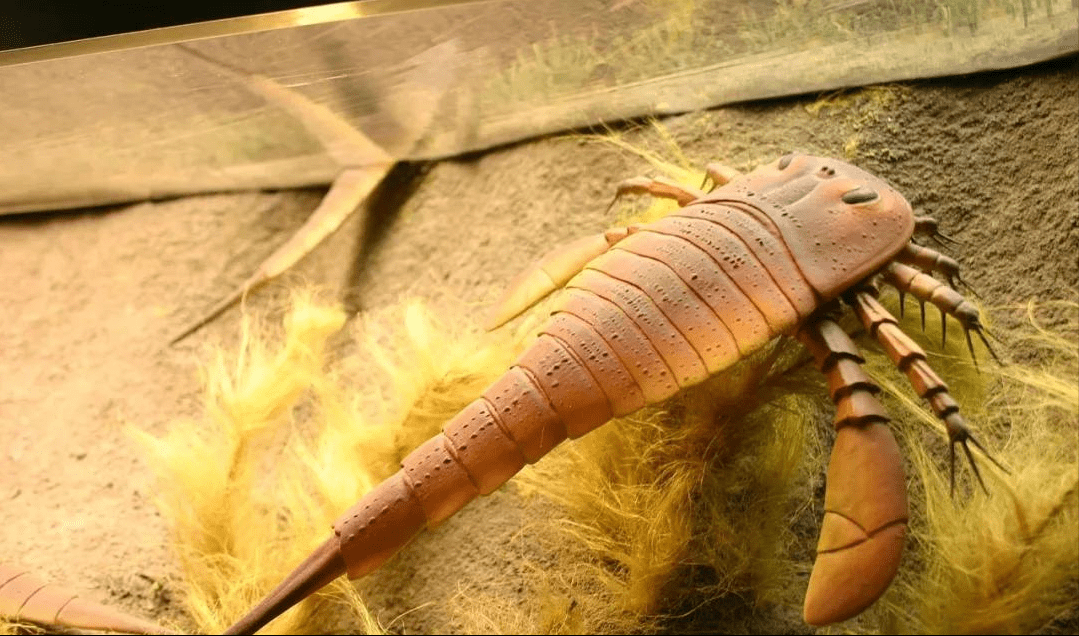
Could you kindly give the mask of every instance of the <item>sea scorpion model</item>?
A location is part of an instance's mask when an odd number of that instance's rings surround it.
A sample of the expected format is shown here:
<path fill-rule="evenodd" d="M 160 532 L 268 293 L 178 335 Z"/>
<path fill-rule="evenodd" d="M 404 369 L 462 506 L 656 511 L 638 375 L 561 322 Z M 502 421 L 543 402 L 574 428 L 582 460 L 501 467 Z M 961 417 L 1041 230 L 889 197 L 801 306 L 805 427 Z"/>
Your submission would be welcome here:
<path fill-rule="evenodd" d="M 499 380 L 402 461 L 402 469 L 369 492 L 334 524 L 333 535 L 228 633 L 249 633 L 339 576 L 360 577 L 379 567 L 424 528 L 443 522 L 475 497 L 493 492 L 528 463 L 535 463 L 564 439 L 580 437 L 611 419 L 656 403 L 727 368 L 782 334 L 793 335 L 808 348 L 828 382 L 838 431 L 829 466 L 822 528 L 804 607 L 805 621 L 820 626 L 859 614 L 885 591 L 899 567 L 908 514 L 902 457 L 857 347 L 832 318 L 844 300 L 946 426 L 953 451 L 960 444 L 977 473 L 967 442 L 976 444 L 944 382 L 929 368 L 924 351 L 906 335 L 875 298 L 878 280 L 932 304 L 961 323 L 973 356 L 972 331 L 988 346 L 975 308 L 951 287 L 959 272 L 956 261 L 912 242 L 913 234 L 940 238 L 935 219 L 915 215 L 909 203 L 885 181 L 845 162 L 791 153 L 744 176 L 716 163 L 706 169 L 716 187 L 707 193 L 653 179 L 630 179 L 619 190 L 675 199 L 681 208 L 660 220 L 581 239 L 548 255 L 522 274 L 493 311 L 489 327 L 504 323 L 553 290 L 565 287 L 535 342 Z M 925 273 L 941 274 L 948 285 Z"/>

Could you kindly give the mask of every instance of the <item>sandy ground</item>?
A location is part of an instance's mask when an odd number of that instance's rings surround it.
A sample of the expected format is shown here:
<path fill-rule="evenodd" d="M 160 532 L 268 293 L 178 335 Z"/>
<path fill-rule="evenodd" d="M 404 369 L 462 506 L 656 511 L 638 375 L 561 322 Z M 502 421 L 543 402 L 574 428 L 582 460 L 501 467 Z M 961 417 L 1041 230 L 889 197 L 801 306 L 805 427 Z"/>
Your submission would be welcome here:
<path fill-rule="evenodd" d="M 238 319 L 234 309 L 175 349 L 164 346 L 170 336 L 236 285 L 318 204 L 320 190 L 195 197 L 77 213 L 0 219 L 0 558 L 91 592 L 120 607 L 184 626 L 163 522 L 154 507 L 152 475 L 124 430 L 129 424 L 160 433 L 174 420 L 199 415 L 198 354 L 206 342 L 235 342 Z M 967 279 L 990 305 L 1077 296 L 1079 229 L 1079 60 L 1071 58 L 1020 70 L 918 83 L 811 113 L 806 108 L 817 96 L 738 106 L 664 121 L 687 155 L 698 163 L 717 159 L 744 170 L 792 149 L 843 157 L 887 178 L 964 244 L 958 253 Z M 607 146 L 558 136 L 428 166 L 401 166 L 372 203 L 283 280 L 249 298 L 249 309 L 276 308 L 291 286 L 303 280 L 324 286 L 358 311 L 382 308 L 407 293 L 422 296 L 449 314 L 476 314 L 515 273 L 554 244 L 608 227 L 614 221 L 604 213 L 615 182 L 649 170 L 643 161 Z M 482 585 L 486 569 L 511 567 L 517 546 L 506 540 L 536 510 L 518 507 L 512 494 L 501 492 L 466 509 L 438 531 L 420 539 L 370 583 L 369 601 L 384 625 L 423 603 L 435 602 L 392 623 L 394 632 L 434 632 L 455 625 L 437 608 L 461 581 Z M 805 629 L 789 617 L 762 616 L 757 628 Z"/>

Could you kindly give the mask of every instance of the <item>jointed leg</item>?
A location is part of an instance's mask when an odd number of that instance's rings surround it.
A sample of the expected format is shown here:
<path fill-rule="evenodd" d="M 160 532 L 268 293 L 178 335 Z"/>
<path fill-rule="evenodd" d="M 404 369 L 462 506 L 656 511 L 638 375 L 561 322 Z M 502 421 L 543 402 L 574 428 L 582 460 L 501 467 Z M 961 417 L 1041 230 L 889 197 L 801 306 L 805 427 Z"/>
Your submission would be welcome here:
<path fill-rule="evenodd" d="M 901 262 L 921 269 L 927 272 L 935 272 L 944 276 L 948 283 L 954 287 L 955 280 L 966 285 L 959 275 L 959 265 L 955 260 L 933 249 L 910 243 L 897 255 L 897 260 Z"/>
<path fill-rule="evenodd" d="M 819 369 L 826 375 L 836 409 L 835 424 L 838 430 L 828 470 L 825 510 L 815 563 L 806 595 L 804 612 L 807 623 L 821 625 L 845 619 L 858 613 L 878 598 L 889 585 L 897 570 L 902 551 L 908 514 L 903 463 L 897 443 L 886 425 L 889 416 L 874 395 L 880 390 L 861 369 L 862 357 L 848 335 L 831 319 L 824 317 L 809 321 L 797 336 L 813 355 Z"/>
<path fill-rule="evenodd" d="M 959 412 L 959 407 L 948 391 L 948 387 L 929 366 L 925 352 L 900 329 L 896 320 L 876 299 L 869 291 L 863 289 L 851 294 L 850 301 L 868 333 L 877 339 L 898 369 L 906 374 L 916 393 L 928 402 L 936 415 L 944 424 L 950 439 L 951 486 L 954 493 L 955 477 L 955 445 L 960 444 L 983 490 L 987 490 L 967 444 L 972 443 L 1000 468 L 1005 470 L 986 450 L 974 436 Z"/>
<path fill-rule="evenodd" d="M 835 425 L 838 430 L 850 424 L 862 425 L 872 422 L 885 422 L 889 420 L 886 411 L 874 396 L 881 390 L 864 372 L 861 367 L 864 360 L 856 346 L 838 324 L 830 319 L 820 319 L 798 333 L 798 338 L 813 355 L 818 368 L 827 378 L 831 398 L 836 405 Z"/>
<path fill-rule="evenodd" d="M 946 338 L 946 316 L 950 315 L 960 323 L 964 330 L 966 339 L 972 358 L 977 362 L 969 332 L 975 332 L 985 345 L 995 360 L 1001 362 L 984 335 L 984 327 L 980 322 L 980 315 L 977 309 L 960 294 L 950 287 L 930 276 L 902 263 L 892 262 L 882 272 L 883 280 L 899 290 L 901 307 L 905 293 L 909 292 L 917 298 L 922 305 L 922 322 L 924 330 L 924 303 L 929 302 L 937 306 L 941 312 L 942 330 L 942 347 Z"/>
<path fill-rule="evenodd" d="M 608 209 L 624 194 L 650 195 L 654 197 L 674 200 L 683 207 L 705 195 L 703 189 L 708 180 L 712 181 L 714 189 L 741 175 L 739 171 L 719 163 L 713 163 L 706 164 L 705 171 L 705 179 L 700 188 L 696 189 L 690 188 L 661 177 L 654 178 L 644 177 L 635 177 L 624 180 L 617 187 L 615 196 Z"/>
<path fill-rule="evenodd" d="M 608 207 L 608 211 L 624 195 L 628 194 L 643 195 L 647 194 L 657 198 L 670 199 L 676 201 L 678 205 L 683 207 L 695 200 L 703 197 L 705 193 L 699 190 L 687 187 L 664 178 L 652 178 L 640 176 L 627 179 L 618 184 L 615 195 Z"/>

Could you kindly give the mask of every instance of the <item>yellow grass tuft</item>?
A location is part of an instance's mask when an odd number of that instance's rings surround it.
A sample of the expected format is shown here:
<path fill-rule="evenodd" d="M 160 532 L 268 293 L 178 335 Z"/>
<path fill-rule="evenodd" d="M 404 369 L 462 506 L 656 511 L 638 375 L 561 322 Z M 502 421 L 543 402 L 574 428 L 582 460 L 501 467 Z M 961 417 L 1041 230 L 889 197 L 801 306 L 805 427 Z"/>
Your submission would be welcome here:
<path fill-rule="evenodd" d="M 0 636 L 31 635 L 43 634 L 47 633 L 45 629 L 39 626 L 30 623 L 20 622 L 13 622 L 0 616 Z"/>
<path fill-rule="evenodd" d="M 361 409 L 364 401 L 382 403 L 377 386 L 369 383 L 356 392 L 355 383 L 327 369 L 329 342 L 345 323 L 342 310 L 316 304 L 308 295 L 295 298 L 280 343 L 246 319 L 241 346 L 232 363 L 219 351 L 205 370 L 206 401 L 204 422 L 177 422 L 169 433 L 159 438 L 137 430 L 131 432 L 142 443 L 159 479 L 158 506 L 169 521 L 186 593 L 185 604 L 199 631 L 217 633 L 245 613 L 327 536 L 336 517 L 394 470 L 406 452 L 438 431 L 441 424 L 508 365 L 513 347 L 478 348 L 475 335 L 453 338 L 435 324 L 429 312 L 416 302 L 397 307 L 395 316 L 361 326 L 359 339 L 400 399 L 377 410 L 381 426 L 372 425 Z M 323 633 L 345 614 L 360 622 L 368 633 L 381 631 L 350 584 L 342 579 L 272 623 L 269 629 L 289 633 Z M 359 377 L 369 368 L 351 370 Z"/>

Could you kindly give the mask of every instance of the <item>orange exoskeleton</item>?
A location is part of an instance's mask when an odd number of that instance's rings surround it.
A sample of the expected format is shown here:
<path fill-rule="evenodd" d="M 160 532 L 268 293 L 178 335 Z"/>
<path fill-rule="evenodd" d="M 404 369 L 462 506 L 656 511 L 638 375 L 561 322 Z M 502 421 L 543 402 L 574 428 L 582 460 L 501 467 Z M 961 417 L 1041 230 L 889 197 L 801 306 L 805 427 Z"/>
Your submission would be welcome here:
<path fill-rule="evenodd" d="M 442 522 L 478 495 L 490 493 L 567 438 L 577 438 L 614 418 L 663 400 L 739 361 L 780 335 L 793 335 L 807 347 L 827 380 L 836 411 L 837 436 L 828 471 L 823 524 L 805 602 L 805 621 L 819 626 L 861 613 L 885 591 L 899 567 L 908 513 L 902 457 L 857 347 L 830 316 L 844 300 L 947 427 L 952 445 L 975 443 L 943 381 L 929 368 L 924 351 L 900 330 L 895 319 L 876 301 L 876 281 L 883 281 L 952 316 L 985 342 L 977 311 L 951 287 L 924 272 L 937 273 L 950 282 L 959 275 L 956 261 L 912 242 L 915 233 L 937 238 L 936 221 L 915 215 L 909 203 L 885 181 L 842 161 L 791 153 L 744 176 L 717 164 L 706 170 L 717 187 L 706 193 L 655 179 L 630 179 L 618 189 L 674 199 L 683 207 L 658 221 L 582 239 L 549 254 L 521 275 L 492 314 L 489 326 L 501 325 L 558 287 L 565 287 L 535 342 L 499 380 L 446 424 L 442 432 L 408 455 L 397 473 L 373 489 L 335 523 L 333 535 L 229 633 L 250 632 L 343 573 L 354 579 L 378 568 L 423 528 Z"/>
<path fill-rule="evenodd" d="M 145 634 L 163 634 L 169 632 L 165 628 L 147 620 L 121 612 L 86 598 L 79 592 L 49 583 L 25 570 L 8 564 L 0 563 L 0 616 L 16 623 L 29 622 L 50 626 L 57 626 L 98 631 L 110 631 Z"/>

